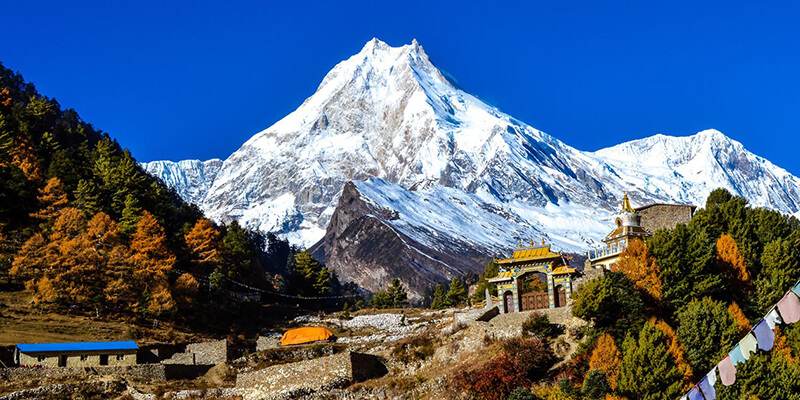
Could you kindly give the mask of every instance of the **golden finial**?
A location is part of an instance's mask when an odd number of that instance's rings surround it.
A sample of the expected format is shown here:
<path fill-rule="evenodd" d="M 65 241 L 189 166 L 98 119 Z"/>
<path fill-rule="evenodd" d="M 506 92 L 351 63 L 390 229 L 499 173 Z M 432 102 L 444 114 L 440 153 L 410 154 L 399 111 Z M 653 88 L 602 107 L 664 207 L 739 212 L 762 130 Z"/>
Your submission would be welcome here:
<path fill-rule="evenodd" d="M 545 245 L 545 239 L 546 238 L 542 237 L 542 245 Z"/>
<path fill-rule="evenodd" d="M 631 206 L 630 203 L 627 193 L 625 193 L 623 199 L 622 210 L 624 211 L 633 213 L 634 211 Z"/>
<path fill-rule="evenodd" d="M 530 239 L 530 246 L 533 247 L 534 245 L 534 243 L 532 237 Z"/>
<path fill-rule="evenodd" d="M 521 239 L 520 239 L 518 244 L 519 248 L 522 248 Z"/>

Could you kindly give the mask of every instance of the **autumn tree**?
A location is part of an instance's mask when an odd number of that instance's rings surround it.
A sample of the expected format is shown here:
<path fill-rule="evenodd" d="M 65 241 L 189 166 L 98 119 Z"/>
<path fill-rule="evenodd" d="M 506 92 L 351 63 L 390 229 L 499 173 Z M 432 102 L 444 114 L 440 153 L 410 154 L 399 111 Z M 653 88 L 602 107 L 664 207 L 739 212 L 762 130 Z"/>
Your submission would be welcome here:
<path fill-rule="evenodd" d="M 717 265 L 720 271 L 732 282 L 736 282 L 740 286 L 746 286 L 750 280 L 750 275 L 748 272 L 745 260 L 733 238 L 729 234 L 724 234 L 716 241 L 717 255 Z"/>
<path fill-rule="evenodd" d="M 39 195 L 37 199 L 42 208 L 30 215 L 33 218 L 46 221 L 51 219 L 58 215 L 59 211 L 69 203 L 61 181 L 56 177 L 54 177 L 49 179 L 45 187 L 39 190 Z"/>
<path fill-rule="evenodd" d="M 608 334 L 603 334 L 598 338 L 596 346 L 592 352 L 589 364 L 590 370 L 598 370 L 603 372 L 611 388 L 616 389 L 620 372 L 621 360 L 622 355 L 613 338 Z"/>
<path fill-rule="evenodd" d="M 136 232 L 131 236 L 130 247 L 132 253 L 131 260 L 133 267 L 133 277 L 142 288 L 147 290 L 151 299 L 145 299 L 148 303 L 146 310 L 157 315 L 170 311 L 174 306 L 174 302 L 169 294 L 166 273 L 173 268 L 175 257 L 168 248 L 166 237 L 163 229 L 153 215 L 145 210 L 138 224 Z M 141 304 L 139 309 L 143 308 Z"/>
<path fill-rule="evenodd" d="M 737 327 L 737 333 L 741 336 L 750 330 L 751 325 L 748 319 L 738 305 L 734 302 L 729 305 L 727 310 L 729 314 L 734 321 Z"/>
<path fill-rule="evenodd" d="M 688 362 L 685 350 L 678 338 L 676 332 L 664 321 L 651 318 L 650 323 L 666 335 L 668 346 L 668 351 L 672 356 L 676 366 L 683 375 L 683 379 L 684 389 L 688 390 L 691 384 L 693 376 L 693 372 Z"/>
<path fill-rule="evenodd" d="M 647 248 L 642 240 L 636 239 L 632 239 L 629 243 L 627 248 L 621 253 L 620 258 L 615 267 L 616 270 L 626 275 L 634 284 L 637 289 L 648 297 L 660 302 L 662 295 L 662 283 L 660 277 L 660 270 L 655 260 L 648 253 Z"/>
<path fill-rule="evenodd" d="M 194 303 L 194 299 L 199 291 L 200 286 L 196 279 L 190 273 L 184 273 L 175 282 L 173 291 L 175 295 L 174 298 L 180 307 L 184 309 L 189 309 L 193 307 Z"/>
<path fill-rule="evenodd" d="M 192 262 L 202 266 L 212 266 L 218 262 L 220 233 L 208 219 L 202 218 L 196 222 L 191 230 L 183 236 L 192 256 Z"/>

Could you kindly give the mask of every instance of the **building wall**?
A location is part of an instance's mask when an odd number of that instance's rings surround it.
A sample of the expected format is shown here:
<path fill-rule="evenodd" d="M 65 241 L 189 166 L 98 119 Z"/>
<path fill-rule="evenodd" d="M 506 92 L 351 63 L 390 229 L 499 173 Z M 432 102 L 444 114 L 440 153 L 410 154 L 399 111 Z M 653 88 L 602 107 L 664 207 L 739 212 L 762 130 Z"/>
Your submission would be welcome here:
<path fill-rule="evenodd" d="M 20 353 L 20 365 L 40 365 L 46 367 L 58 367 L 61 354 L 68 354 L 66 367 L 88 367 L 101 366 L 100 361 L 101 355 L 108 354 L 108 366 L 119 366 L 136 365 L 136 352 L 125 351 L 113 353 L 103 352 L 93 352 L 79 353 L 75 352 L 63 353 L 45 353 L 45 361 L 38 361 L 39 354 L 34 353 L 30 354 Z M 124 354 L 122 361 L 117 359 L 117 354 Z M 87 356 L 87 360 L 81 360 L 82 354 Z"/>
<path fill-rule="evenodd" d="M 655 233 L 659 229 L 665 228 L 670 229 L 674 228 L 679 223 L 688 223 L 691 219 L 693 215 L 692 206 L 686 205 L 671 205 L 666 204 L 662 205 L 655 205 L 642 209 L 638 211 L 641 216 L 641 226 L 651 233 Z"/>

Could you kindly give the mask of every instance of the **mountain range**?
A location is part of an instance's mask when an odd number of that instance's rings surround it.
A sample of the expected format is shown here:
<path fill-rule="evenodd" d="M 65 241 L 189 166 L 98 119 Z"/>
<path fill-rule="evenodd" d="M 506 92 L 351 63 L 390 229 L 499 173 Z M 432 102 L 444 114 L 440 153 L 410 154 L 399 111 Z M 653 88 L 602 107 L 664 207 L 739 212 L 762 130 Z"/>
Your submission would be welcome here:
<path fill-rule="evenodd" d="M 564 252 L 583 252 L 606 235 L 624 192 L 635 205 L 663 202 L 703 205 L 708 194 L 719 186 L 748 199 L 752 204 L 795 215 L 800 209 L 800 180 L 716 130 L 705 130 L 689 137 L 657 135 L 592 152 L 579 150 L 504 113 L 468 93 L 435 66 L 418 42 L 397 48 L 373 38 L 358 53 L 336 65 L 324 78 L 316 91 L 293 112 L 251 138 L 226 159 L 143 162 L 144 169 L 177 190 L 184 199 L 199 206 L 213 220 L 223 223 L 235 220 L 252 229 L 275 233 L 309 249 L 342 277 L 373 291 L 382 288 L 394 277 L 400 277 L 415 298 L 432 285 L 482 268 L 490 257 L 507 255 L 520 240 L 546 240 Z"/>

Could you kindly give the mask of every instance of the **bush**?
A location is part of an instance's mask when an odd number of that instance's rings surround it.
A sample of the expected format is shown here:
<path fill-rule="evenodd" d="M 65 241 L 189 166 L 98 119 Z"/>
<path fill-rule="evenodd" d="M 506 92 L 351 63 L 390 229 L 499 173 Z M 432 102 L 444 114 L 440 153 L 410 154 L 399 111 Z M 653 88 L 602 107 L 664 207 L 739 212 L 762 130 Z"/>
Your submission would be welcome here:
<path fill-rule="evenodd" d="M 404 363 L 408 363 L 414 361 L 421 361 L 433 355 L 435 351 L 435 341 L 433 337 L 430 333 L 424 333 L 422 334 L 398 341 L 392 350 L 392 356 Z"/>
<path fill-rule="evenodd" d="M 522 387 L 518 387 L 511 392 L 506 400 L 538 400 L 529 389 Z"/>
<path fill-rule="evenodd" d="M 516 364 L 521 372 L 523 372 L 528 379 L 534 380 L 543 377 L 552 364 L 555 358 L 549 351 L 543 342 L 537 338 L 519 338 L 507 340 L 501 343 L 501 347 L 504 353 L 510 357 Z"/>
<path fill-rule="evenodd" d="M 581 394 L 593 400 L 604 399 L 606 394 L 610 393 L 611 389 L 604 372 L 599 370 L 594 369 L 589 371 L 585 378 L 583 387 L 581 391 Z"/>
<path fill-rule="evenodd" d="M 529 387 L 531 383 L 526 377 L 526 375 L 509 355 L 501 354 L 474 370 L 462 370 L 454 375 L 451 379 L 451 388 L 460 393 L 465 393 L 475 398 L 490 400 L 506 400 L 513 390 L 522 387 Z"/>
<path fill-rule="evenodd" d="M 564 331 L 563 327 L 557 324 L 550 323 L 549 319 L 546 315 L 538 313 L 532 313 L 522 325 L 522 330 L 524 335 L 528 335 L 535 336 L 542 339 L 547 338 L 554 338 L 563 333 Z"/>

